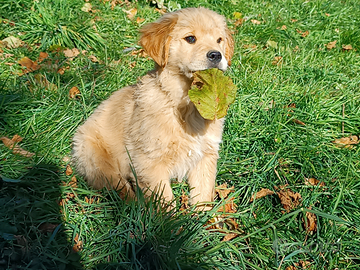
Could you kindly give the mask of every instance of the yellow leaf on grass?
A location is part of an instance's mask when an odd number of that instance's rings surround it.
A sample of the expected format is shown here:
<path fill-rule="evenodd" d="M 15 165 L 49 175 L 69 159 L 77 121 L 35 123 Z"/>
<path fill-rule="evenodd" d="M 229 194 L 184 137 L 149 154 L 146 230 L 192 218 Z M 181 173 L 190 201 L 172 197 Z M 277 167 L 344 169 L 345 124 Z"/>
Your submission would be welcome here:
<path fill-rule="evenodd" d="M 2 40 L 2 42 L 6 48 L 7 47 L 8 49 L 12 49 L 17 48 L 23 45 L 24 43 L 23 41 L 18 38 L 17 38 L 13 36 L 10 36 Z"/>

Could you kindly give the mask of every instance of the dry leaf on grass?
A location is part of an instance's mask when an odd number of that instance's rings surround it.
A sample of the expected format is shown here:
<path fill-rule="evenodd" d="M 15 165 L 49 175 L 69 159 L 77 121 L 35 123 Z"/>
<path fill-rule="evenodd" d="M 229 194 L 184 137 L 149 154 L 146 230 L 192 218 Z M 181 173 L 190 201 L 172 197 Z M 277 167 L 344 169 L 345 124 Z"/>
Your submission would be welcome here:
<path fill-rule="evenodd" d="M 37 62 L 39 63 L 43 62 L 47 57 L 48 59 L 49 54 L 48 56 L 48 53 L 44 52 L 40 52 Z"/>
<path fill-rule="evenodd" d="M 330 43 L 326 44 L 326 48 L 329 50 L 330 50 L 336 47 L 337 40 L 336 42 L 336 40 L 332 42 L 328 42 Z"/>
<path fill-rule="evenodd" d="M 339 139 L 335 139 L 332 143 L 336 144 L 334 145 L 340 148 L 349 148 L 349 149 L 353 148 L 353 146 L 359 143 L 359 139 L 358 136 L 354 135 L 353 136 L 345 137 Z"/>
<path fill-rule="evenodd" d="M 273 195 L 274 193 L 274 192 L 268 189 L 266 189 L 262 188 L 260 191 L 255 194 L 253 194 L 250 200 L 250 202 L 253 202 L 255 198 L 256 199 L 262 198 L 269 195 Z"/>
<path fill-rule="evenodd" d="M 77 180 L 75 176 L 72 176 L 72 177 L 69 183 L 68 182 L 68 186 L 70 186 L 75 189 L 78 187 L 77 184 Z"/>
<path fill-rule="evenodd" d="M 227 187 L 227 183 L 224 183 L 220 185 L 215 188 L 215 192 L 220 199 L 226 199 L 230 193 L 234 191 L 234 186 L 233 186 L 229 188 Z"/>
<path fill-rule="evenodd" d="M 79 240 L 79 236 L 77 233 L 74 239 L 73 251 L 76 253 L 82 250 L 83 246 L 83 242 Z"/>
<path fill-rule="evenodd" d="M 178 210 L 183 211 L 189 208 L 188 202 L 189 204 L 189 199 L 187 195 L 183 193 L 180 198 L 180 209 Z"/>
<path fill-rule="evenodd" d="M 133 20 L 135 17 L 137 13 L 137 9 L 135 8 L 133 8 L 129 10 L 124 10 L 125 13 L 127 13 L 127 17 L 131 20 Z"/>
<path fill-rule="evenodd" d="M 35 155 L 36 154 L 27 151 L 17 146 L 17 143 L 22 141 L 22 138 L 18 135 L 13 135 L 15 136 L 11 139 L 10 139 L 6 137 L 1 137 L 0 139 L 4 144 L 6 147 L 12 150 L 14 154 L 18 154 L 23 156 L 26 157 L 31 157 Z"/>
<path fill-rule="evenodd" d="M 350 44 L 348 45 L 343 45 L 342 48 L 344 51 L 348 51 L 353 49 L 353 48 Z"/>
<path fill-rule="evenodd" d="M 224 242 L 229 241 L 239 236 L 241 234 L 237 233 L 229 233 L 225 235 L 221 241 Z"/>
<path fill-rule="evenodd" d="M 72 175 L 73 173 L 73 171 L 70 165 L 69 164 L 66 166 L 66 170 L 65 174 L 68 176 Z"/>
<path fill-rule="evenodd" d="M 272 65 L 277 65 L 279 66 L 283 64 L 283 57 L 281 56 L 277 56 L 273 58 L 275 59 L 272 61 Z"/>
<path fill-rule="evenodd" d="M 83 8 L 82 6 L 81 11 L 86 12 L 88 12 L 92 11 L 92 7 L 91 3 L 84 3 Z"/>
<path fill-rule="evenodd" d="M 143 57 L 147 57 L 148 55 L 145 51 L 144 49 L 141 49 L 137 50 L 133 50 L 131 53 L 131 55 L 136 56 Z"/>
<path fill-rule="evenodd" d="M 27 57 L 23 57 L 22 59 L 17 62 L 23 67 L 25 67 L 25 68 L 20 75 L 20 76 L 24 74 L 32 72 L 38 70 L 40 67 L 36 61 L 32 61 L 31 59 Z"/>
<path fill-rule="evenodd" d="M 297 119 L 293 119 L 292 121 L 297 124 L 305 126 L 306 124 L 303 122 Z"/>
<path fill-rule="evenodd" d="M 2 44 L 9 49 L 12 49 L 17 48 L 23 45 L 24 43 L 23 41 L 18 38 L 17 38 L 13 36 L 10 36 L 2 40 Z"/>
<path fill-rule="evenodd" d="M 276 187 L 274 188 L 279 191 L 275 193 L 277 194 L 281 201 L 281 203 L 286 212 L 290 212 L 293 209 L 297 207 L 301 203 L 302 197 L 299 193 L 295 192 L 294 192 L 290 189 L 286 188 L 287 185 L 284 186 Z"/>
<path fill-rule="evenodd" d="M 310 212 L 306 212 L 305 217 L 306 215 L 306 221 L 303 220 L 305 229 L 308 233 L 311 232 L 316 232 L 317 228 L 317 219 L 315 214 Z M 310 209 L 311 211 L 311 208 Z"/>
<path fill-rule="evenodd" d="M 146 19 L 137 17 L 136 20 L 137 23 L 139 24 L 145 21 L 145 20 Z"/>
<path fill-rule="evenodd" d="M 251 19 L 253 20 L 250 20 L 253 24 L 258 25 L 262 24 L 261 23 L 261 22 L 255 19 Z"/>
<path fill-rule="evenodd" d="M 312 186 L 317 186 L 319 184 L 320 187 L 324 187 L 325 185 L 325 183 L 324 182 L 320 182 L 320 181 L 314 178 L 305 178 L 305 185 Z"/>
<path fill-rule="evenodd" d="M 224 202 L 226 203 L 218 209 L 218 212 L 229 213 L 236 213 L 237 209 L 237 205 L 234 202 L 234 198 L 230 198 L 232 199 L 228 199 Z"/>
<path fill-rule="evenodd" d="M 73 87 L 69 90 L 69 96 L 72 100 L 73 99 L 79 96 L 80 94 L 80 90 L 75 86 Z"/>
<path fill-rule="evenodd" d="M 71 60 L 80 54 L 80 53 L 79 49 L 75 48 L 71 49 L 67 49 L 63 50 L 63 52 L 65 56 L 66 57 L 71 59 L 69 60 Z"/>
<path fill-rule="evenodd" d="M 308 261 L 304 261 L 300 260 L 299 263 L 294 263 L 294 266 L 289 266 L 284 270 L 291 270 L 306 269 L 310 269 L 311 267 L 311 263 Z"/>

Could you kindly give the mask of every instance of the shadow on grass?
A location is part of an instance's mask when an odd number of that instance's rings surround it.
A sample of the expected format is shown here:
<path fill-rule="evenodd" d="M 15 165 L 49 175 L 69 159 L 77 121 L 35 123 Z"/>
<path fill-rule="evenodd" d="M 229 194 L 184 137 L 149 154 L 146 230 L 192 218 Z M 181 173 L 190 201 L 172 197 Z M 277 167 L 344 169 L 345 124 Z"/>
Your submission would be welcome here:
<path fill-rule="evenodd" d="M 72 251 L 72 246 L 67 238 L 62 220 L 61 210 L 59 204 L 61 193 L 60 189 L 61 185 L 57 167 L 51 164 L 46 164 L 42 163 L 28 169 L 26 173 L 18 179 L 9 179 L 2 176 L 0 183 L 0 269 L 81 269 L 80 256 L 76 253 Z"/>

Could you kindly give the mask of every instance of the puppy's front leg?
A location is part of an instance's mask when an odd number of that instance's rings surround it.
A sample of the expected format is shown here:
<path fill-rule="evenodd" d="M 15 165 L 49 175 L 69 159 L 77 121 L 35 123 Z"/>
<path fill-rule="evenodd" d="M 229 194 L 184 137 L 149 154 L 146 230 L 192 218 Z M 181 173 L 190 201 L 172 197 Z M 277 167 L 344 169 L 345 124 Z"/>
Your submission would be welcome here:
<path fill-rule="evenodd" d="M 189 172 L 188 181 L 190 188 L 190 203 L 192 204 L 210 202 L 214 201 L 214 195 L 217 161 L 218 157 L 217 153 L 209 153 L 204 156 L 196 166 Z M 204 205 L 204 209 L 208 210 L 212 207 Z"/>
<path fill-rule="evenodd" d="M 145 169 L 141 170 L 138 176 L 138 183 L 139 187 L 143 190 L 146 196 L 151 196 L 152 192 L 159 194 L 162 198 L 167 203 L 171 202 L 174 198 L 170 182 L 170 177 L 167 171 L 165 166 L 150 166 Z"/>

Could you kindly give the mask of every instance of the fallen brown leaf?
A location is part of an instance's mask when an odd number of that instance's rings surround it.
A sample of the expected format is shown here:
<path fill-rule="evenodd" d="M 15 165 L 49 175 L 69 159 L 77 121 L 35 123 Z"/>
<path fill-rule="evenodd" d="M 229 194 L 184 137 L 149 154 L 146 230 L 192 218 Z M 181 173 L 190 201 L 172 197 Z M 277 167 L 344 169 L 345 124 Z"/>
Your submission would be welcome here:
<path fill-rule="evenodd" d="M 309 35 L 309 31 L 306 31 L 302 33 L 301 36 L 302 37 L 304 38 L 308 36 Z"/>
<path fill-rule="evenodd" d="M 340 148 L 348 148 L 350 149 L 355 145 L 359 143 L 359 139 L 358 136 L 354 135 L 353 136 L 345 137 L 339 139 L 335 139 L 332 143 L 336 144 L 334 145 Z"/>
<path fill-rule="evenodd" d="M 269 195 L 273 195 L 274 193 L 274 192 L 268 189 L 265 189 L 263 188 L 255 194 L 253 194 L 250 200 L 250 202 L 253 202 L 255 198 L 256 199 L 262 198 Z"/>
<path fill-rule="evenodd" d="M 82 250 L 83 246 L 83 242 L 81 241 L 79 241 L 79 237 L 77 233 L 74 239 L 73 251 L 76 253 Z"/>
<path fill-rule="evenodd" d="M 297 124 L 305 126 L 306 124 L 303 122 L 297 119 L 293 119 L 293 122 Z"/>
<path fill-rule="evenodd" d="M 244 18 L 240 18 L 238 19 L 234 22 L 234 26 L 237 27 L 242 25 L 246 20 Z"/>
<path fill-rule="evenodd" d="M 17 62 L 22 66 L 25 67 L 25 68 L 20 75 L 20 76 L 24 74 L 32 72 L 38 70 L 40 68 L 40 64 L 39 66 L 36 61 L 32 61 L 31 59 L 27 57 L 23 57 L 22 59 Z"/>
<path fill-rule="evenodd" d="M 222 199 L 226 199 L 230 193 L 234 191 L 234 186 L 229 188 L 227 187 L 227 183 L 223 183 L 222 185 L 218 186 L 215 188 L 215 192 L 221 200 Z"/>
<path fill-rule="evenodd" d="M 75 176 L 76 175 L 72 176 L 72 177 L 68 185 L 69 186 L 70 186 L 75 189 L 78 187 L 77 184 L 77 180 Z"/>
<path fill-rule="evenodd" d="M 45 60 L 49 56 L 48 53 L 44 52 L 40 52 L 39 57 L 37 62 L 40 63 Z"/>
<path fill-rule="evenodd" d="M 305 178 L 305 185 L 312 186 L 317 186 L 319 184 L 320 187 L 324 187 L 325 185 L 325 183 L 324 182 L 320 182 L 320 181 L 314 178 Z"/>
<path fill-rule="evenodd" d="M 287 26 L 286 25 L 282 25 L 281 30 L 286 30 L 287 28 Z"/>
<path fill-rule="evenodd" d="M 133 20 L 135 17 L 137 13 L 137 9 L 135 8 L 133 8 L 129 10 L 124 10 L 126 14 L 127 12 L 127 17 L 131 20 Z"/>
<path fill-rule="evenodd" d="M 283 57 L 281 56 L 277 56 L 273 58 L 275 59 L 272 61 L 272 65 L 278 65 L 278 66 L 283 64 Z"/>
<path fill-rule="evenodd" d="M 36 154 L 27 151 L 23 149 L 16 145 L 17 143 L 21 141 L 22 139 L 21 137 L 17 135 L 15 135 L 12 140 L 6 137 L 1 137 L 0 139 L 4 144 L 6 147 L 12 150 L 14 154 L 18 154 L 23 156 L 26 157 L 31 157 L 35 155 Z M 21 138 L 21 140 L 19 139 Z"/>
<path fill-rule="evenodd" d="M 92 11 L 92 7 L 91 3 L 84 3 L 83 8 L 82 6 L 81 11 L 86 12 L 88 12 Z"/>
<path fill-rule="evenodd" d="M 229 233 L 225 235 L 221 241 L 224 242 L 229 241 L 239 236 L 241 234 L 237 233 Z"/>
<path fill-rule="evenodd" d="M 286 188 L 286 184 L 285 186 L 275 187 L 276 190 L 278 190 L 280 191 L 276 192 L 281 201 L 281 203 L 286 212 L 290 212 L 293 209 L 297 207 L 301 203 L 302 197 L 299 193 L 295 192 L 294 192 L 290 189 Z"/>
<path fill-rule="evenodd" d="M 330 50 L 336 47 L 337 40 L 336 42 L 336 40 L 331 42 L 330 41 L 327 45 L 326 43 L 326 47 L 329 51 Z"/>
<path fill-rule="evenodd" d="M 307 232 L 316 232 L 317 228 L 317 219 L 315 214 L 310 212 L 306 212 L 306 223 L 303 219 L 304 224 L 304 228 L 305 226 Z M 311 211 L 311 208 L 310 209 Z"/>
<path fill-rule="evenodd" d="M 66 166 L 66 170 L 65 174 L 68 176 L 72 175 L 73 173 L 73 171 L 70 165 L 69 164 Z"/>
<path fill-rule="evenodd" d="M 234 198 L 233 198 L 226 200 L 224 205 L 218 209 L 218 212 L 231 213 L 236 213 L 237 209 L 236 210 L 237 205 L 234 202 Z"/>
<path fill-rule="evenodd" d="M 178 210 L 183 211 L 189 208 L 188 204 L 189 200 L 188 196 L 187 195 L 183 193 L 180 198 L 180 209 Z"/>
<path fill-rule="evenodd" d="M 97 63 L 101 62 L 97 59 L 97 57 L 93 55 L 92 55 L 90 55 L 89 58 L 92 62 Z"/>
<path fill-rule="evenodd" d="M 261 23 L 261 22 L 255 19 L 251 19 L 253 20 L 250 20 L 253 24 L 258 25 L 262 24 Z"/>
<path fill-rule="evenodd" d="M 137 23 L 139 24 L 145 21 L 145 20 L 146 19 L 137 17 L 136 20 Z"/>
<path fill-rule="evenodd" d="M 348 45 L 343 45 L 342 48 L 344 51 L 348 51 L 353 49 L 351 45 L 350 44 Z"/>
<path fill-rule="evenodd" d="M 71 60 L 80 54 L 80 53 L 79 49 L 75 48 L 71 49 L 67 49 L 63 50 L 63 52 L 66 58 L 67 57 L 71 59 L 69 60 Z"/>
<path fill-rule="evenodd" d="M 79 96 L 80 94 L 80 90 L 75 86 L 73 87 L 69 90 L 69 96 L 72 100 L 73 99 Z"/>

